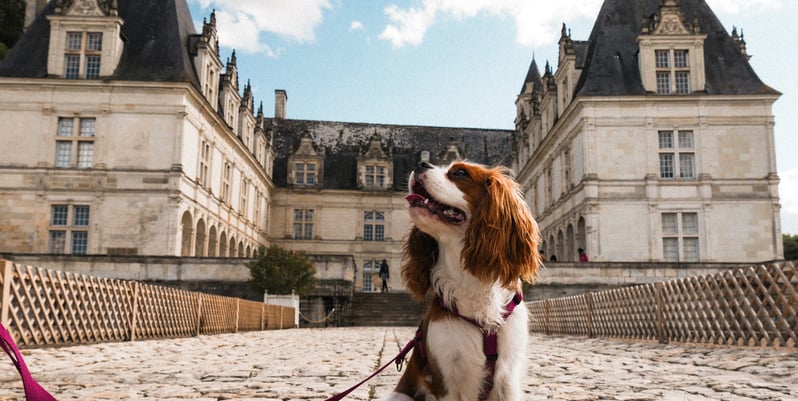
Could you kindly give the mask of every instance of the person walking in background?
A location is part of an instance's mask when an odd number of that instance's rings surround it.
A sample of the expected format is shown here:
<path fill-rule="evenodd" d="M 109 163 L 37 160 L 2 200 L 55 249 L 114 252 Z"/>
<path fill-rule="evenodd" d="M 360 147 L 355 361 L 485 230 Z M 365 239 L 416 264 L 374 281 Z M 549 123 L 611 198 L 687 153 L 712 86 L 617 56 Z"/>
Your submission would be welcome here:
<path fill-rule="evenodd" d="M 384 292 L 382 293 L 388 292 L 389 269 L 389 267 L 386 260 L 384 258 L 381 263 L 379 274 L 381 279 L 382 279 L 382 285 L 381 292 Z"/>
<path fill-rule="evenodd" d="M 588 262 L 589 260 L 587 255 L 582 248 L 578 248 L 579 260 L 581 262 Z"/>

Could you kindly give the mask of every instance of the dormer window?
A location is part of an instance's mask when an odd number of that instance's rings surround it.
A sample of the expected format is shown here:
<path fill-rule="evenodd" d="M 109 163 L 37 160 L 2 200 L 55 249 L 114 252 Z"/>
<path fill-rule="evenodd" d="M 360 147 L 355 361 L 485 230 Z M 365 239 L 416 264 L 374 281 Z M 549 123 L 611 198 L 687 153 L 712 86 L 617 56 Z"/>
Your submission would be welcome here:
<path fill-rule="evenodd" d="M 689 51 L 684 49 L 678 50 L 655 50 L 656 86 L 656 92 L 659 94 L 669 94 L 673 93 L 680 94 L 687 94 L 691 93 L 690 78 Z"/>
<path fill-rule="evenodd" d="M 101 77 L 112 76 L 119 62 L 124 46 L 121 34 L 122 19 L 118 17 L 116 1 L 98 1 L 57 2 L 53 14 L 47 15 L 50 25 L 47 71 L 48 75 L 72 79 L 97 79 Z"/>
<path fill-rule="evenodd" d="M 322 185 L 323 169 L 323 149 L 317 149 L 313 142 L 309 132 L 305 132 L 300 140 L 299 146 L 295 153 L 288 158 L 288 182 L 299 187 L 317 187 Z"/>
<path fill-rule="evenodd" d="M 392 186 L 393 163 L 389 153 L 383 148 L 381 136 L 375 132 L 369 140 L 368 145 L 361 150 L 361 154 L 358 158 L 358 184 L 360 188 L 368 190 L 386 190 Z"/>
<path fill-rule="evenodd" d="M 386 173 L 387 169 L 385 166 L 375 165 L 365 165 L 365 183 L 366 187 L 382 189 L 385 188 L 386 177 Z"/>
<path fill-rule="evenodd" d="M 707 35 L 701 33 L 699 21 L 695 19 L 690 23 L 686 22 L 678 2 L 671 0 L 665 0 L 659 9 L 659 13 L 650 18 L 643 19 L 640 34 L 637 39 L 639 46 L 639 65 L 642 83 L 646 91 L 662 95 L 676 94 L 681 95 L 705 91 L 704 53 L 703 46 Z"/>
<path fill-rule="evenodd" d="M 298 162 L 294 164 L 295 170 L 295 176 L 294 185 L 306 185 L 310 186 L 315 185 L 317 181 L 316 176 L 317 172 L 316 163 L 310 162 Z"/>
<path fill-rule="evenodd" d="M 65 51 L 64 68 L 64 77 L 68 79 L 77 79 L 84 77 L 87 79 L 97 79 L 100 75 L 100 71 L 102 44 L 102 33 L 98 32 L 67 32 Z"/>

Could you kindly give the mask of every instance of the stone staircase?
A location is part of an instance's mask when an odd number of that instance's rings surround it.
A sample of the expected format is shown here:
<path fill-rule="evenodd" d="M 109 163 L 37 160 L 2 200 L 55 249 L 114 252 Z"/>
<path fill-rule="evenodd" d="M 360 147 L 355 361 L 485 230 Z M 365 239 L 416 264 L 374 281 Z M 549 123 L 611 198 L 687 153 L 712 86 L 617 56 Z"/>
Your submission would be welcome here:
<path fill-rule="evenodd" d="M 423 313 L 423 305 L 418 303 L 407 292 L 371 293 L 355 292 L 352 299 L 352 326 L 419 326 Z"/>

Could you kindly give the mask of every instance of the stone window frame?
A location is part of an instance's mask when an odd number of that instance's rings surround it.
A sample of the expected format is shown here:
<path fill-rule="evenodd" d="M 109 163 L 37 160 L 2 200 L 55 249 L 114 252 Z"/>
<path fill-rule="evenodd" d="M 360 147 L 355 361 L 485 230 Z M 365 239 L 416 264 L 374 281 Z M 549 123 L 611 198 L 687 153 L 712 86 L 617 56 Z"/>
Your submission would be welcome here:
<path fill-rule="evenodd" d="M 664 262 L 700 262 L 700 237 L 699 232 L 700 226 L 700 217 L 697 211 L 666 211 L 661 213 L 660 217 L 662 236 L 662 257 Z"/>
<path fill-rule="evenodd" d="M 389 188 L 390 177 L 392 172 L 392 163 L 387 161 L 368 160 L 363 162 L 361 177 L 361 181 L 364 189 L 384 190 Z M 383 173 L 379 173 L 380 169 Z"/>
<path fill-rule="evenodd" d="M 686 129 L 657 130 L 658 154 L 659 166 L 658 177 L 662 180 L 695 180 L 698 174 L 697 173 L 695 137 L 695 131 Z"/>
<path fill-rule="evenodd" d="M 376 286 L 372 280 L 379 272 L 380 268 L 381 260 L 375 259 L 364 259 L 362 265 L 363 267 L 363 271 L 362 275 L 363 283 L 361 287 L 361 292 L 378 292 L 378 286 Z"/>
<path fill-rule="evenodd" d="M 293 227 L 292 238 L 295 240 L 312 240 L 314 237 L 314 222 L 316 219 L 316 211 L 312 208 L 293 208 L 292 227 Z"/>
<path fill-rule="evenodd" d="M 225 160 L 222 171 L 220 197 L 221 201 L 230 205 L 232 193 L 233 173 L 234 166 L 232 162 Z"/>
<path fill-rule="evenodd" d="M 66 36 L 64 50 L 64 79 L 98 79 L 100 75 L 102 59 L 102 54 L 103 32 L 70 30 L 64 33 Z"/>
<path fill-rule="evenodd" d="M 253 207 L 253 222 L 258 230 L 263 230 L 261 219 L 262 219 L 262 195 L 260 191 L 256 185 L 253 185 L 254 192 Z"/>
<path fill-rule="evenodd" d="M 365 241 L 376 242 L 385 241 L 386 221 L 386 212 L 384 211 L 373 209 L 363 211 L 363 240 Z"/>
<path fill-rule="evenodd" d="M 89 169 L 93 167 L 95 150 L 97 119 L 94 117 L 86 117 L 74 116 L 72 117 L 58 117 L 56 125 L 54 160 L 54 167 L 59 168 L 68 168 Z"/>
<path fill-rule="evenodd" d="M 210 188 L 210 183 L 212 160 L 213 147 L 210 141 L 202 138 L 200 142 L 200 153 L 198 171 L 198 180 L 199 185 L 205 188 Z"/>
<path fill-rule="evenodd" d="M 568 148 L 563 151 L 563 181 L 562 192 L 567 193 L 572 187 L 572 161 L 571 148 Z"/>
<path fill-rule="evenodd" d="M 316 160 L 296 159 L 291 161 L 292 173 L 293 178 L 292 182 L 294 185 L 312 187 L 319 184 L 319 164 Z M 311 177 L 313 182 L 309 182 Z"/>
<path fill-rule="evenodd" d="M 89 205 L 81 204 L 55 203 L 50 205 L 50 216 L 48 228 L 48 253 L 55 254 L 68 254 L 83 255 L 87 254 L 90 222 L 91 216 Z"/>
<path fill-rule="evenodd" d="M 691 94 L 691 89 L 690 78 L 691 72 L 690 54 L 690 49 L 674 48 L 654 48 L 656 87 L 656 93 L 661 95 L 676 94 Z"/>
<path fill-rule="evenodd" d="M 239 212 L 240 215 L 244 216 L 245 220 L 248 215 L 247 209 L 249 201 L 249 195 L 250 183 L 248 179 L 242 178 L 240 187 Z"/>

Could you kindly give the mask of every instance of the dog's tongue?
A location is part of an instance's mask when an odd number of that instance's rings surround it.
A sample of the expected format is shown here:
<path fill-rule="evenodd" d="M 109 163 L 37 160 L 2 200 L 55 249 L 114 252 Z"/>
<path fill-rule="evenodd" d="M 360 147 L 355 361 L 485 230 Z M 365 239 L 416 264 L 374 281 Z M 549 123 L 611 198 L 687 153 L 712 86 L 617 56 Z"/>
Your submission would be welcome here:
<path fill-rule="evenodd" d="M 425 198 L 422 196 L 418 194 L 410 194 L 405 197 L 406 202 L 407 201 L 411 204 L 424 202 Z"/>

